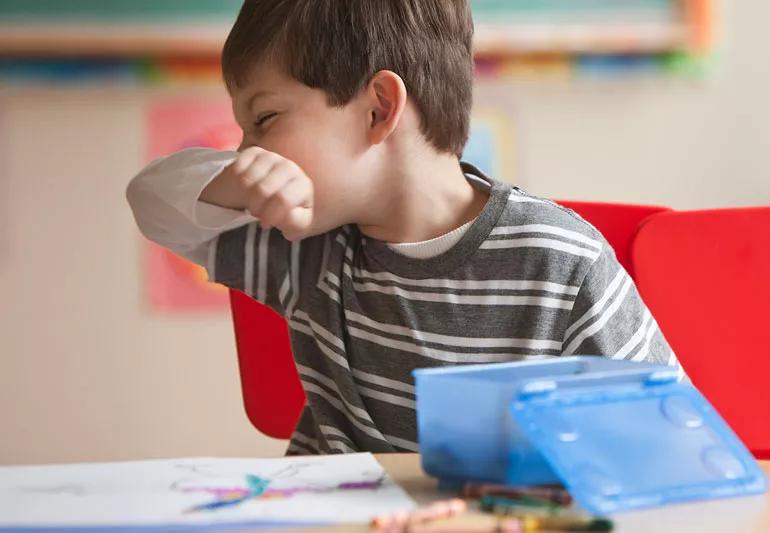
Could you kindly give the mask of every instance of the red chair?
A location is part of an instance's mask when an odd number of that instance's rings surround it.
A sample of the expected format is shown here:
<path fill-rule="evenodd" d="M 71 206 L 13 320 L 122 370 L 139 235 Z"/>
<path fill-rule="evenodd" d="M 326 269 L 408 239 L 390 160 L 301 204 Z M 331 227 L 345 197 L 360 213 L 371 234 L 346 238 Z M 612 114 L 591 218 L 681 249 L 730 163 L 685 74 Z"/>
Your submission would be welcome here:
<path fill-rule="evenodd" d="M 277 313 L 239 292 L 231 291 L 230 297 L 236 340 L 245 410 L 250 421 L 259 431 L 272 437 L 285 439 L 290 437 L 304 406 L 305 398 L 292 357 L 286 323 Z M 631 241 L 640 222 L 652 214 L 669 210 L 663 207 L 581 202 L 559 202 L 564 206 L 574 210 L 593 224 L 603 233 L 615 250 L 619 260 L 626 268 L 630 268 L 629 254 Z"/>
<path fill-rule="evenodd" d="M 557 201 L 558 204 L 573 210 L 599 230 L 613 248 L 619 262 L 634 279 L 634 274 L 631 258 L 631 250 L 633 241 L 640 224 L 649 217 L 663 212 L 672 211 L 668 207 L 640 205 L 571 201 Z"/>
<path fill-rule="evenodd" d="M 259 431 L 274 438 L 289 439 L 305 404 L 305 397 L 292 356 L 286 321 L 278 313 L 240 292 L 230 290 L 230 301 L 235 333 L 245 410 L 250 421 Z"/>
<path fill-rule="evenodd" d="M 690 377 L 757 457 L 770 459 L 770 346 L 768 342 L 770 290 L 770 207 L 662 213 L 642 223 L 633 246 L 632 256 L 639 290 Z"/>

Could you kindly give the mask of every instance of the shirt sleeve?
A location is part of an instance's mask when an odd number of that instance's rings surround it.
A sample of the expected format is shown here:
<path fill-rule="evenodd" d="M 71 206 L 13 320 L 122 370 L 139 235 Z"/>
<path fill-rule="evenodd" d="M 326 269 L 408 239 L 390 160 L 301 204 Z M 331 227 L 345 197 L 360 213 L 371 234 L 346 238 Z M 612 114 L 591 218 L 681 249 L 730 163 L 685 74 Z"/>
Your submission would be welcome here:
<path fill-rule="evenodd" d="M 286 240 L 280 231 L 273 229 L 263 229 L 255 222 L 227 232 L 215 238 L 211 245 L 209 275 L 211 280 L 237 290 L 241 291 L 271 308 L 289 320 L 297 307 L 303 281 L 300 276 L 305 277 L 316 262 L 315 251 L 315 239 L 291 242 Z M 299 265 L 303 265 L 301 273 Z"/>
<path fill-rule="evenodd" d="M 604 245 L 601 253 L 588 270 L 577 294 L 564 337 L 562 350 L 564 355 L 597 355 L 634 361 L 668 365 L 679 368 L 681 378 L 685 377 L 676 356 L 666 340 L 656 321 L 642 300 L 632 279 L 617 260 L 611 246 L 602 239 Z"/>
<path fill-rule="evenodd" d="M 210 280 L 244 292 L 287 317 L 293 312 L 299 297 L 300 276 L 299 271 L 301 242 L 288 242 L 278 230 L 262 230 L 254 217 L 243 211 L 231 210 L 199 201 L 202 191 L 224 168 L 235 160 L 237 153 L 203 148 L 191 148 L 154 161 L 133 179 L 127 188 L 127 198 L 141 232 L 150 240 L 193 262 L 206 268 Z"/>
<path fill-rule="evenodd" d="M 202 191 L 224 168 L 235 160 L 237 153 L 203 148 L 191 148 L 173 154 L 153 162 L 132 179 L 127 189 L 126 195 L 140 230 L 148 239 L 204 267 L 209 267 L 210 247 L 213 239 L 222 233 L 256 220 L 246 212 L 228 209 L 206 203 L 199 200 Z"/>

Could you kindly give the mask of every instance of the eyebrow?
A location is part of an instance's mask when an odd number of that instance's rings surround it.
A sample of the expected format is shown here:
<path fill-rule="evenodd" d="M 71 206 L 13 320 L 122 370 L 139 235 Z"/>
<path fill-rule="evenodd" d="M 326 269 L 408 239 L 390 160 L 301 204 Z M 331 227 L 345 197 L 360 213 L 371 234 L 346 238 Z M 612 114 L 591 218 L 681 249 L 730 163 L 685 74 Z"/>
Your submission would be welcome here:
<path fill-rule="evenodd" d="M 261 98 L 268 96 L 275 95 L 276 93 L 272 91 L 259 91 L 252 95 L 249 99 L 247 103 L 247 108 L 249 111 L 253 110 L 254 103 Z"/>

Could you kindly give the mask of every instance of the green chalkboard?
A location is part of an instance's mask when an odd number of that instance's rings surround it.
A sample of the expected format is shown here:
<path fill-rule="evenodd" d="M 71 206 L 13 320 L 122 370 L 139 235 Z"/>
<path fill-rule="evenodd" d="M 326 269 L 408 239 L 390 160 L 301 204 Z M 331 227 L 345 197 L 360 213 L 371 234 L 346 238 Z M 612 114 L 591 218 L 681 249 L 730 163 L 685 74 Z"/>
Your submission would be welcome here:
<path fill-rule="evenodd" d="M 243 0 L 0 0 L 0 20 L 5 21 L 16 20 L 24 22 L 57 21 L 76 21 L 81 22 L 90 20 L 116 22 L 148 21 L 171 22 L 178 20 L 185 22 L 196 21 L 206 22 L 230 20 L 234 20 Z"/>
<path fill-rule="evenodd" d="M 180 18 L 205 20 L 212 18 L 233 20 L 243 0 L 0 0 L 0 19 L 47 20 L 77 20 L 90 19 L 114 21 L 159 19 L 163 21 Z M 678 0 L 470 0 L 476 17 L 485 18 L 558 14 L 563 15 L 602 11 L 614 12 L 656 9 L 669 9 Z"/>
<path fill-rule="evenodd" d="M 509 20 L 515 18 L 531 19 L 568 18 L 589 16 L 593 14 L 604 14 L 664 12 L 669 11 L 678 4 L 680 0 L 470 0 L 476 18 L 486 20 Z"/>
<path fill-rule="evenodd" d="M 502 14 L 514 12 L 562 11 L 569 12 L 612 10 L 632 10 L 657 7 L 666 8 L 671 6 L 676 0 L 471 0 L 471 5 L 478 14 Z"/>

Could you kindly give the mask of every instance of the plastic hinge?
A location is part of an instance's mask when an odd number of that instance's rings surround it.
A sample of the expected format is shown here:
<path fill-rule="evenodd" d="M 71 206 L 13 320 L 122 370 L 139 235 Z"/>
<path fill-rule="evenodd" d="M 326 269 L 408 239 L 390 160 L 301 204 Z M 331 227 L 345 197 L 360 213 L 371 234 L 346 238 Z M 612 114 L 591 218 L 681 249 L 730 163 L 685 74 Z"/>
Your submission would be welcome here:
<path fill-rule="evenodd" d="M 644 385 L 649 387 L 656 386 L 667 385 L 678 382 L 679 378 L 679 372 L 671 370 L 673 371 L 658 371 L 652 373 L 645 378 Z"/>

